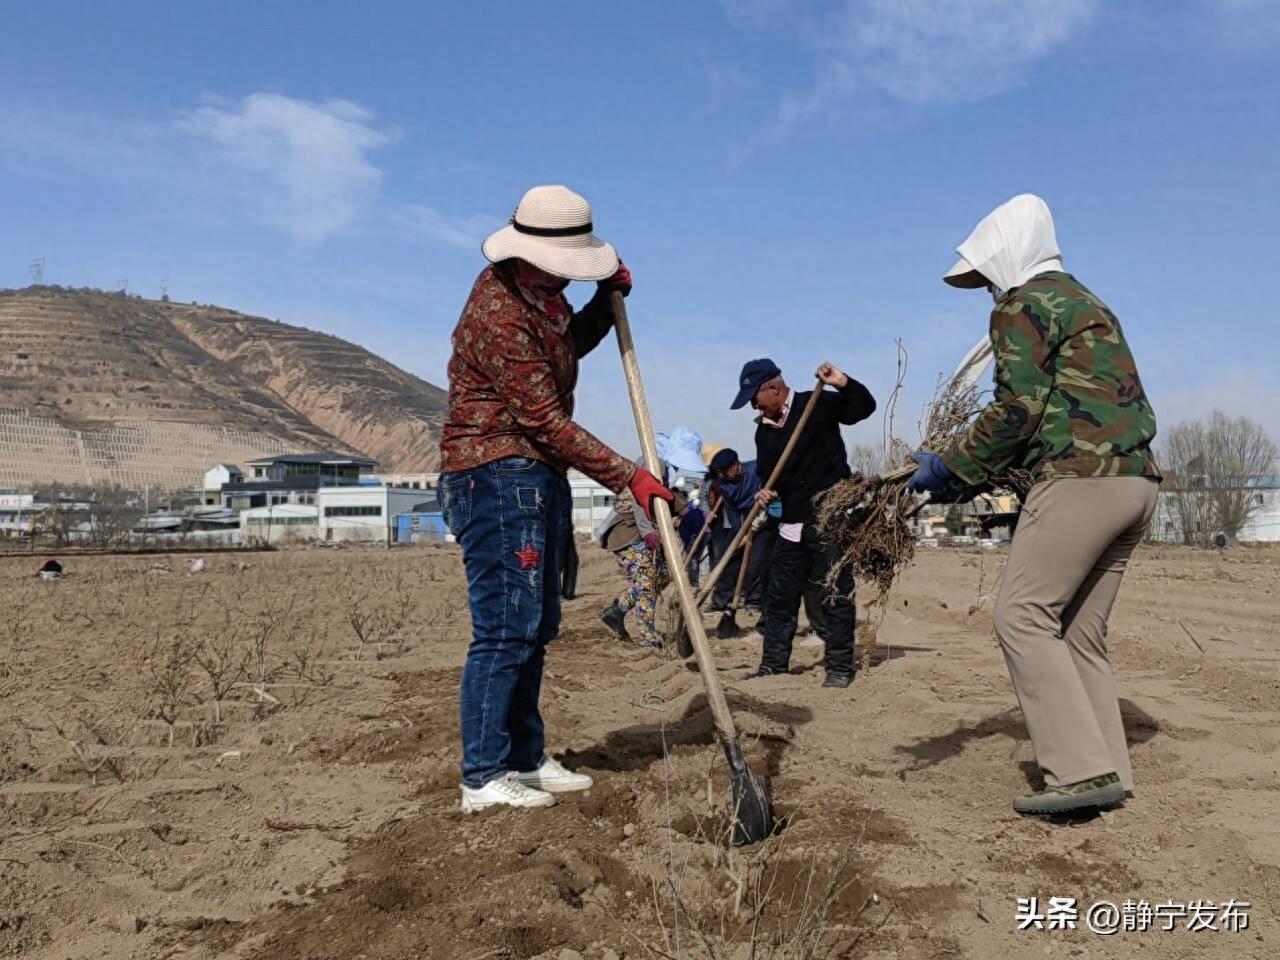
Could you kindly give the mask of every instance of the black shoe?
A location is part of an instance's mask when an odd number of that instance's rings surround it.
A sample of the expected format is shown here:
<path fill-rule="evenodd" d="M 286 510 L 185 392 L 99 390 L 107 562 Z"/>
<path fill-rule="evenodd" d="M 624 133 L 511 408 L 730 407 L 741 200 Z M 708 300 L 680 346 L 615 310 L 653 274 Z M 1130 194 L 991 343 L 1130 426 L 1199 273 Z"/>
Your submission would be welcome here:
<path fill-rule="evenodd" d="M 771 668 L 762 665 L 754 671 L 746 675 L 743 679 L 748 680 L 778 675 L 784 671 L 777 671 Z"/>
<path fill-rule="evenodd" d="M 621 609 L 616 599 L 612 604 L 601 613 L 599 618 L 621 639 L 629 641 L 630 637 L 625 625 L 625 612 Z"/>
<path fill-rule="evenodd" d="M 821 686 L 825 688 L 846 688 L 850 686 L 854 678 L 854 674 L 850 673 L 832 672 L 828 672 Z"/>

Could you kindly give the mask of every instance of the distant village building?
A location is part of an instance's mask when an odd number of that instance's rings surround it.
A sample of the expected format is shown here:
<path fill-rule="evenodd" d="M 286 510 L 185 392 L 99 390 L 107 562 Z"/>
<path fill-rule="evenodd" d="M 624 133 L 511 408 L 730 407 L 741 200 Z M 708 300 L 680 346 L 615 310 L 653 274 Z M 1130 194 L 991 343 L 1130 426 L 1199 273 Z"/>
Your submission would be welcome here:
<path fill-rule="evenodd" d="M 604 486 L 576 470 L 570 470 L 568 476 L 572 497 L 572 520 L 574 531 L 579 534 L 590 535 L 602 523 L 612 507 L 615 495 Z"/>
<path fill-rule="evenodd" d="M 358 484 L 371 475 L 376 464 L 368 458 L 327 453 L 291 454 L 258 459 L 246 463 L 250 478 L 224 484 L 221 489 L 221 504 L 224 508 L 239 511 L 260 507 L 286 504 L 299 505 L 315 505 L 317 492 L 323 487 Z"/>
<path fill-rule="evenodd" d="M 435 490 L 438 485 L 439 473 L 433 473 L 391 474 L 387 473 L 370 474 L 370 479 L 388 486 L 401 487 L 422 490 Z"/>
<path fill-rule="evenodd" d="M 0 490 L 0 536 L 26 536 L 30 531 L 32 523 L 47 504 L 38 503 L 34 495 L 26 493 L 21 493 L 13 489 Z"/>
<path fill-rule="evenodd" d="M 1211 508 L 1213 490 L 1206 487 L 1205 477 L 1172 475 L 1166 477 L 1160 488 L 1156 510 L 1148 534 L 1151 540 L 1176 543 L 1191 542 L 1211 543 L 1217 531 Z M 1280 543 L 1280 459 L 1272 462 L 1270 473 L 1243 478 L 1229 489 L 1244 493 L 1250 505 L 1249 517 L 1233 538 L 1240 543 Z M 1204 520 L 1199 520 L 1192 509 L 1198 502 L 1204 505 Z"/>
<path fill-rule="evenodd" d="M 223 488 L 229 484 L 243 482 L 245 473 L 238 467 L 231 464 L 219 464 L 206 471 L 202 487 L 204 495 L 203 501 L 205 506 L 212 506 L 220 503 L 220 495 Z"/>
<path fill-rule="evenodd" d="M 320 540 L 371 541 L 394 542 L 401 525 L 399 517 L 417 514 L 439 513 L 434 492 L 387 486 L 362 485 L 320 489 L 317 503 Z"/>
<path fill-rule="evenodd" d="M 926 506 L 916 518 L 915 531 L 920 538 L 943 540 L 960 538 L 965 541 L 982 539 L 1007 540 L 1012 537 L 1020 510 L 1018 499 L 1012 494 L 993 494 L 982 494 L 965 504 L 939 504 Z"/>
<path fill-rule="evenodd" d="M 255 507 L 241 511 L 238 515 L 239 542 L 246 544 L 257 543 L 272 545 L 313 540 L 319 538 L 318 511 L 317 506 L 284 503 L 272 505 Z"/>

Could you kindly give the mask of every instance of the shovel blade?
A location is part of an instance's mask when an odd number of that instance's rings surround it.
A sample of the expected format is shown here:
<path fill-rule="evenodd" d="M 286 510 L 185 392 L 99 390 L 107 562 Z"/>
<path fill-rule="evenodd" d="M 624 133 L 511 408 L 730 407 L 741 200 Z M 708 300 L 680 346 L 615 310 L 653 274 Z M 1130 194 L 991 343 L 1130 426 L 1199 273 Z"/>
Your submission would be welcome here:
<path fill-rule="evenodd" d="M 733 843 L 738 846 L 764 841 L 775 829 L 767 781 L 750 769 L 741 753 L 740 747 L 736 743 L 729 749 L 731 777 L 731 808 L 733 815 Z"/>
<path fill-rule="evenodd" d="M 675 632 L 675 645 L 678 656 L 683 659 L 687 659 L 693 656 L 694 651 L 692 641 L 687 624 L 682 617 L 680 617 Z"/>
<path fill-rule="evenodd" d="M 716 634 L 719 639 L 733 639 L 740 636 L 741 632 L 736 622 L 736 615 L 733 611 L 722 615 L 716 629 Z"/>

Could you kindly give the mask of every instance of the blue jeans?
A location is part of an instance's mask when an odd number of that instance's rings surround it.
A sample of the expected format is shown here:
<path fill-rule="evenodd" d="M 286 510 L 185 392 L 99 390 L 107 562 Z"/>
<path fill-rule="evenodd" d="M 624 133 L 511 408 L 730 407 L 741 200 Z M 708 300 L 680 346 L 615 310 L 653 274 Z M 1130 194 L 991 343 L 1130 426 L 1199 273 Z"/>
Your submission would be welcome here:
<path fill-rule="evenodd" d="M 463 784 L 476 789 L 510 771 L 531 771 L 544 761 L 544 726 L 538 707 L 546 645 L 557 635 L 561 619 L 559 570 L 563 536 L 570 524 L 571 496 L 567 480 L 543 463 L 523 457 L 509 457 L 468 470 L 441 475 L 438 494 L 446 525 L 462 547 L 473 633 L 460 688 Z"/>

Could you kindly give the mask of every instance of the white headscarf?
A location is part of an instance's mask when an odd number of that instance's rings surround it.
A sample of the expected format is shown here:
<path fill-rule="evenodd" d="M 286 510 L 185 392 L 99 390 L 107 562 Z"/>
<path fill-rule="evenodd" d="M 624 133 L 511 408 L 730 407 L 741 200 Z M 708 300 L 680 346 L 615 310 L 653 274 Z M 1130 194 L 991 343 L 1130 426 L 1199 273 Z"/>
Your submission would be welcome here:
<path fill-rule="evenodd" d="M 1050 209 L 1041 198 L 1032 194 L 1021 194 L 1001 205 L 981 220 L 969 236 L 956 250 L 962 259 L 948 274 L 948 278 L 970 270 L 976 270 L 999 290 L 1008 291 L 1025 283 L 1035 276 L 1050 271 L 1061 271 L 1063 266 Z"/>

